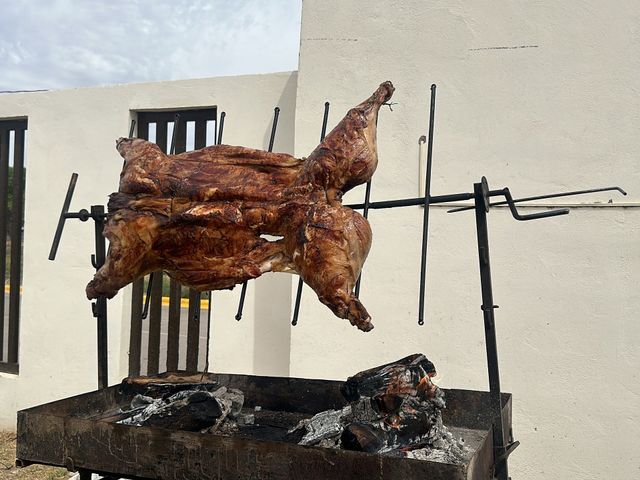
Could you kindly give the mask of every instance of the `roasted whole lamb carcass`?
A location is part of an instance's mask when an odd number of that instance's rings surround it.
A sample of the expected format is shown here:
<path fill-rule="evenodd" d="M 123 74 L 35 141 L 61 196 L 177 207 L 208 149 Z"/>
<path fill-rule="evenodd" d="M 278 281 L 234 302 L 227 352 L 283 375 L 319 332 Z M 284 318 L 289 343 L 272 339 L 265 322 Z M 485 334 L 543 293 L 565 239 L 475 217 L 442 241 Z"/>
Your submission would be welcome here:
<path fill-rule="evenodd" d="M 106 262 L 87 286 L 87 296 L 91 299 L 101 296 L 112 297 L 125 285 L 150 272 L 163 269 L 174 279 L 199 291 L 225 289 L 268 272 L 297 272 L 319 297 L 338 317 L 347 319 L 362 331 L 373 329 L 369 314 L 352 292 L 371 245 L 371 229 L 366 219 L 340 202 L 346 191 L 369 180 L 377 167 L 376 124 L 379 107 L 389 100 L 394 90 L 391 82 L 385 82 L 366 100 L 351 110 L 306 159 L 297 159 L 285 153 L 272 153 L 238 146 L 218 145 L 176 155 L 166 155 L 155 144 L 139 139 L 118 139 L 116 148 L 125 160 L 118 192 L 111 195 L 105 234 L 110 243 Z M 276 240 L 265 240 L 264 234 L 282 237 Z"/>

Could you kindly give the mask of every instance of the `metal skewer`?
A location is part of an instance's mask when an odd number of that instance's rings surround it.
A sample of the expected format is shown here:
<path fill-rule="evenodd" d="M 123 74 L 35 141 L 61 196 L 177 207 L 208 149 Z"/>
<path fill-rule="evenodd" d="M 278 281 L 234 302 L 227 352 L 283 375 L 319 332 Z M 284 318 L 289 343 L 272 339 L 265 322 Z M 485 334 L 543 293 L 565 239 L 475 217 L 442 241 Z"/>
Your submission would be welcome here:
<path fill-rule="evenodd" d="M 363 215 L 364 219 L 368 219 L 369 206 L 371 190 L 371 179 L 369 179 L 366 184 L 364 204 Z M 356 282 L 354 291 L 354 295 L 359 298 L 360 289 L 362 276 L 362 270 Z M 377 129 L 378 116 L 376 116 L 376 127 Z M 389 104 L 390 108 L 391 110 L 391 106 Z"/>
<path fill-rule="evenodd" d="M 274 114 L 271 132 L 268 148 L 268 152 L 272 152 L 274 143 L 278 120 L 279 118 L 280 108 L 276 106 L 274 109 Z M 240 321 L 242 317 L 244 305 L 246 294 L 248 282 L 246 279 L 242 286 L 238 308 L 235 317 L 236 321 Z"/>
<path fill-rule="evenodd" d="M 296 293 L 296 297 L 294 306 L 294 310 L 291 323 L 294 327 L 297 325 L 299 313 L 301 299 L 303 286 L 303 281 L 302 277 L 299 277 Z M 320 142 L 324 140 L 326 133 L 330 104 L 327 100 L 324 105 L 323 121 L 321 129 Z"/>
<path fill-rule="evenodd" d="M 422 244 L 419 295 L 418 324 L 423 326 L 424 322 L 425 295 L 427 251 L 430 196 L 430 189 L 432 166 L 433 140 L 434 132 L 435 109 L 436 89 L 436 84 L 431 84 L 431 94 L 427 151 L 426 173 L 425 184 L 425 194 L 424 199 Z"/>
<path fill-rule="evenodd" d="M 141 319 L 146 319 L 148 316 L 150 304 L 153 281 L 155 277 L 156 272 L 152 272 L 149 276 L 146 295 L 143 310 L 141 315 Z M 180 118 L 180 114 L 176 113 L 174 117 L 174 126 L 173 130 L 172 135 L 169 154 L 174 156 L 175 152 L 176 140 L 178 128 L 178 123 Z"/>
<path fill-rule="evenodd" d="M 606 187 L 558 193 L 541 195 L 521 198 L 513 200 L 513 203 L 546 199 L 585 194 L 607 191 L 617 191 L 626 196 L 628 192 L 617 186 L 610 187 Z M 466 206 L 464 207 L 458 207 L 447 211 L 447 213 L 454 213 L 462 211 L 472 210 L 476 207 L 472 206 Z M 491 203 L 490 206 L 496 206 L 509 204 L 506 200 L 498 202 Z"/>

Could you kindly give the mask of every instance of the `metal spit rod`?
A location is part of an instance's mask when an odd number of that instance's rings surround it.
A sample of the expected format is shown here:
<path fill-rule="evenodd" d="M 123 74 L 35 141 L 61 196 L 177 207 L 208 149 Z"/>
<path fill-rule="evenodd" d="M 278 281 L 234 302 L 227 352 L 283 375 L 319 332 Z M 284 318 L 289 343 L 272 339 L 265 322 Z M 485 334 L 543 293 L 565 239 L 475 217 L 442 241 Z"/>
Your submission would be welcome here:
<path fill-rule="evenodd" d="M 207 318 L 207 337 L 205 363 L 204 373 L 208 372 L 209 368 L 210 338 L 211 340 L 211 327 L 212 305 L 212 291 L 208 291 L 208 295 Z M 220 145 L 222 141 L 222 137 L 224 126 L 224 119 L 227 113 L 223 111 L 220 115 L 220 123 L 219 128 L 217 132 L 214 131 L 214 141 L 216 145 Z"/>
<path fill-rule="evenodd" d="M 268 148 L 268 152 L 272 152 L 276 133 L 280 110 L 280 108 L 276 106 L 274 109 L 274 114 L 272 126 Z M 245 280 L 242 285 L 238 308 L 235 317 L 236 321 L 240 321 L 242 317 L 243 311 L 247 288 L 248 282 L 249 281 Z"/>
<path fill-rule="evenodd" d="M 149 276 L 146 295 L 143 309 L 141 315 L 142 321 L 148 317 L 154 278 L 155 279 L 156 272 L 152 272 Z M 174 117 L 174 126 L 173 128 L 169 154 L 174 156 L 175 152 L 176 142 L 178 128 L 178 124 L 180 119 L 180 114 L 176 113 Z"/>
<path fill-rule="evenodd" d="M 419 290 L 419 300 L 418 325 L 424 325 L 425 293 L 428 232 L 431 176 L 432 168 L 433 139 L 434 135 L 435 106 L 436 94 L 436 84 L 431 84 L 431 92 L 427 151 L 425 186 L 425 193 L 423 207 L 423 227 L 421 247 L 421 264 Z"/>
<path fill-rule="evenodd" d="M 296 292 L 296 296 L 294 306 L 294 310 L 291 323 L 292 326 L 296 326 L 298 322 L 299 313 L 301 301 L 302 292 L 303 288 L 303 280 L 300 275 L 299 279 Z M 326 133 L 330 104 L 327 100 L 324 105 L 323 119 L 322 124 L 320 138 L 320 143 L 324 140 Z M 369 203 L 367 198 L 365 198 L 365 204 L 362 205 L 368 205 Z"/>
<path fill-rule="evenodd" d="M 524 197 L 518 199 L 514 199 L 513 203 L 546 199 L 594 193 L 608 191 L 617 191 L 623 195 L 627 196 L 627 192 L 618 186 L 613 186 L 611 187 L 606 187 L 557 193 L 541 195 L 536 196 Z M 458 207 L 447 211 L 447 213 L 454 213 L 474 209 L 474 206 L 466 206 L 464 207 Z M 490 206 L 499 206 L 508 204 L 507 200 L 491 203 Z"/>

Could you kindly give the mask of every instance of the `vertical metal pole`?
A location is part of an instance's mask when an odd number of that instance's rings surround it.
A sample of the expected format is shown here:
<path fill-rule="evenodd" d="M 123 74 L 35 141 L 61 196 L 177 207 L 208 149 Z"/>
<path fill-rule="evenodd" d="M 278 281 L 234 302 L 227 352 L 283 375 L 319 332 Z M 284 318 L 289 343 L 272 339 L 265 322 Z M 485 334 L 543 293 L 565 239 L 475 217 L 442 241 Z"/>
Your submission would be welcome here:
<path fill-rule="evenodd" d="M 222 140 L 224 128 L 224 124 L 226 115 L 226 112 L 222 111 L 220 115 L 220 121 L 218 129 L 218 133 L 217 135 L 216 142 L 217 146 L 222 144 Z"/>
<path fill-rule="evenodd" d="M 365 197 L 364 202 L 363 216 L 366 220 L 368 217 L 370 199 L 371 187 L 371 179 L 366 184 Z M 361 272 L 356 282 L 354 293 L 357 299 L 359 297 L 360 289 L 362 274 Z"/>
<path fill-rule="evenodd" d="M 99 296 L 93 306 L 93 314 L 97 321 L 97 341 L 98 363 L 98 388 L 101 389 L 108 387 L 108 353 L 107 330 L 107 299 L 103 296 Z M 95 227 L 95 256 L 92 263 L 97 270 L 104 265 L 106 255 L 105 242 L 103 234 L 105 220 L 104 215 L 104 206 L 100 205 L 93 205 L 91 208 L 91 215 L 94 221 Z"/>
<path fill-rule="evenodd" d="M 12 196 L 12 209 L 9 230 L 11 242 L 9 312 L 7 362 L 12 363 L 18 363 L 20 305 L 21 297 L 20 293 L 22 266 L 22 250 L 24 203 L 24 163 L 25 129 L 16 129 L 14 135 L 14 154 Z"/>
<path fill-rule="evenodd" d="M 280 109 L 279 107 L 274 107 L 274 114 L 272 126 L 268 148 L 268 152 L 272 152 L 274 143 L 275 137 L 278 121 Z M 245 280 L 242 285 L 239 303 L 237 311 L 235 318 L 238 321 L 240 321 L 242 317 L 247 288 L 248 282 L 249 281 Z"/>
<path fill-rule="evenodd" d="M 293 314 L 291 323 L 294 327 L 297 325 L 301 301 L 301 297 L 303 289 L 303 281 L 302 277 L 299 277 L 297 288 Z M 327 100 L 324 105 L 323 119 L 320 138 L 321 143 L 324 139 L 326 132 L 330 104 Z"/>
<path fill-rule="evenodd" d="M 10 136 L 9 130 L 0 130 L 0 277 L 2 281 L 1 283 L 4 287 L 6 278 L 6 261 L 7 229 L 8 197 L 9 148 Z M 0 362 L 3 362 L 4 356 L 3 347 L 4 343 L 5 307 L 5 296 L 4 291 L 0 297 Z"/>
<path fill-rule="evenodd" d="M 429 124 L 427 154 L 427 158 L 424 199 L 422 244 L 419 295 L 419 301 L 418 324 L 423 326 L 424 322 L 425 297 L 427 252 L 428 231 L 430 204 L 430 189 L 432 165 L 433 138 L 434 132 L 435 107 L 436 93 L 436 84 L 431 84 L 431 95 Z"/>
<path fill-rule="evenodd" d="M 507 461 L 505 455 L 506 449 L 504 435 L 501 395 L 494 310 L 497 306 L 493 302 L 493 297 L 490 264 L 487 215 L 484 196 L 481 183 L 475 183 L 474 188 L 475 210 L 482 299 L 482 309 L 484 320 L 485 336 L 490 392 L 490 406 L 492 414 L 494 455 L 495 463 L 495 478 L 502 480 L 508 480 L 508 475 Z"/>

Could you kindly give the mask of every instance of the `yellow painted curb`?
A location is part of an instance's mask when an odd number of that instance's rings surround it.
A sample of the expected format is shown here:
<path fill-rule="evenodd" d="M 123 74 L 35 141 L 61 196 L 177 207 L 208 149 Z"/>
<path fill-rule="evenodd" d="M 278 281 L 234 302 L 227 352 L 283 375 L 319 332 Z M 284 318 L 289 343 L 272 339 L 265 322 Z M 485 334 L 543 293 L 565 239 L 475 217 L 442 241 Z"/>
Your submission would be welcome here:
<path fill-rule="evenodd" d="M 189 299 L 187 298 L 181 298 L 181 303 L 180 301 L 181 308 L 188 308 L 189 306 Z M 209 303 L 208 299 L 201 299 L 200 306 L 201 309 L 205 309 L 209 307 Z M 169 297 L 162 296 L 162 306 L 169 306 L 170 302 L 170 301 Z M 147 295 L 143 296 L 143 301 L 146 300 L 146 296 Z"/>
<path fill-rule="evenodd" d="M 181 298 L 181 308 L 189 308 L 189 298 Z M 201 309 L 206 309 L 209 305 L 208 299 L 201 299 L 200 305 Z M 164 297 L 163 295 L 162 300 L 162 306 L 169 306 L 170 302 L 169 297 Z M 10 293 L 10 285 L 5 284 L 5 292 L 6 294 Z M 23 289 L 21 286 L 20 290 L 22 294 Z M 146 294 L 143 298 L 146 299 Z"/>

